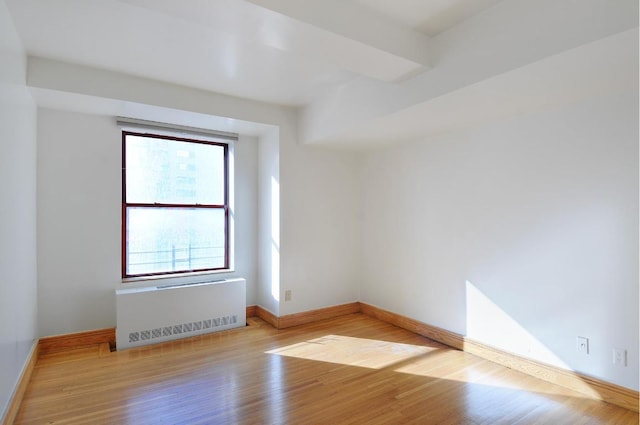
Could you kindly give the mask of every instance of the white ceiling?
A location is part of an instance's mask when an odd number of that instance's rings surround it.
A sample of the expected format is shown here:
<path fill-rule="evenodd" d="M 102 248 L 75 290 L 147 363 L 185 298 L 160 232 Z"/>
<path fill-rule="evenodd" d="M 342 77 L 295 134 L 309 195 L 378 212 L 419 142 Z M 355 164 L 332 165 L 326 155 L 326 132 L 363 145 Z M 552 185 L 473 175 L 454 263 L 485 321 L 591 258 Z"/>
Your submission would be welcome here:
<path fill-rule="evenodd" d="M 323 90 L 324 85 L 340 83 L 352 78 L 351 74 L 332 64 L 294 56 L 261 43 L 254 23 L 244 19 L 241 8 L 233 8 L 234 3 L 247 7 L 244 2 L 212 1 L 205 5 L 202 1 L 184 0 L 179 2 L 159 1 L 154 9 L 148 2 L 106 0 L 100 1 L 71 0 L 20 0 L 9 2 L 13 17 L 28 54 L 62 60 L 232 95 L 283 104 L 300 104 Z M 180 3 L 184 13 L 166 11 L 162 7 Z M 215 17 L 210 25 L 192 20 L 195 15 L 203 19 L 209 14 Z"/>
<path fill-rule="evenodd" d="M 492 77 L 458 90 L 452 91 L 436 98 L 366 122 L 323 141 L 325 145 L 361 148 L 387 145 L 395 141 L 417 140 L 429 137 L 442 137 L 454 131 L 462 131 L 484 123 L 497 121 L 513 116 L 550 108 L 555 108 L 577 101 L 632 90 L 638 93 L 638 57 L 627 53 L 638 49 L 638 33 L 633 31 L 626 32 L 573 49 L 561 55 L 554 55 L 527 66 Z M 397 140 L 399 132 L 402 140 Z"/>
<path fill-rule="evenodd" d="M 391 80 L 420 68 L 420 63 L 389 51 L 389 46 L 374 46 L 375 42 L 362 43 L 356 32 L 373 32 L 366 24 L 375 25 L 376 34 L 384 23 L 392 30 L 403 31 L 410 36 L 416 36 L 406 18 L 411 17 L 439 29 L 496 2 L 487 0 L 387 1 L 361 1 L 350 5 L 347 23 L 352 34 L 344 34 L 340 28 L 322 28 L 323 22 L 314 22 L 314 17 L 328 16 L 324 22 L 337 22 L 348 0 L 294 0 L 293 4 L 280 1 L 200 0 L 6 0 L 28 54 L 121 72 L 236 96 L 284 105 L 304 105 L 331 87 L 341 84 L 361 75 L 378 72 L 374 77 Z M 384 15 L 382 24 L 364 7 L 371 7 Z M 398 38 L 398 48 L 408 44 L 405 40 Z M 420 4 L 430 4 L 434 7 L 416 7 Z M 293 8 L 296 4 L 303 7 L 299 12 Z"/>
<path fill-rule="evenodd" d="M 434 36 L 468 18 L 499 2 L 501 0 L 404 0 L 400 1 L 380 0 L 352 0 L 361 5 L 367 7 L 387 17 L 430 36 Z"/>
<path fill-rule="evenodd" d="M 419 0 L 3 0 L 7 5 L 28 55 L 271 104 L 297 107 L 300 111 L 300 143 L 322 143 L 333 146 L 365 147 L 392 140 L 399 141 L 443 133 L 555 103 L 576 100 L 595 87 L 637 90 L 637 54 L 638 0 Z M 85 110 L 116 110 L 122 106 L 112 100 L 91 106 L 92 99 L 56 95 L 55 91 L 40 90 L 35 96 L 42 106 L 82 104 Z M 612 37 L 635 28 L 634 32 L 620 38 Z M 616 78 L 619 84 L 600 83 Z M 586 45 L 580 55 L 573 51 Z"/>

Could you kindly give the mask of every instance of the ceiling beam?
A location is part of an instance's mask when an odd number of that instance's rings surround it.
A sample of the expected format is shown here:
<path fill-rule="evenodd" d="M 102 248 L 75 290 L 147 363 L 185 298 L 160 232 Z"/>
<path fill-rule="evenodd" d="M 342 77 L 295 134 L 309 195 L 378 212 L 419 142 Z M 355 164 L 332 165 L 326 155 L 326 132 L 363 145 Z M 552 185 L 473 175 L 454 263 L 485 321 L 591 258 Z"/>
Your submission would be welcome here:
<path fill-rule="evenodd" d="M 299 136 L 302 143 L 311 144 L 329 143 L 354 138 L 357 130 L 370 127 L 372 122 L 431 101 L 517 69 L 529 66 L 546 58 L 561 54 L 576 48 L 638 27 L 638 0 L 615 0 L 616 7 L 612 7 L 612 0 L 513 0 L 505 0 L 433 38 L 431 42 L 435 60 L 430 71 L 398 84 L 391 84 L 359 78 L 325 92 L 323 96 L 302 108 L 300 115 Z M 536 75 L 532 72 L 529 79 L 536 81 Z M 422 123 L 428 120 L 423 115 Z"/>
<path fill-rule="evenodd" d="M 429 68 L 429 37 L 408 27 L 396 23 L 377 14 L 373 11 L 351 2 L 342 0 L 246 0 L 279 15 L 280 19 L 272 19 L 264 30 L 263 41 L 272 46 L 284 50 L 313 57 L 320 57 L 355 73 L 387 82 L 395 82 L 424 71 Z"/>

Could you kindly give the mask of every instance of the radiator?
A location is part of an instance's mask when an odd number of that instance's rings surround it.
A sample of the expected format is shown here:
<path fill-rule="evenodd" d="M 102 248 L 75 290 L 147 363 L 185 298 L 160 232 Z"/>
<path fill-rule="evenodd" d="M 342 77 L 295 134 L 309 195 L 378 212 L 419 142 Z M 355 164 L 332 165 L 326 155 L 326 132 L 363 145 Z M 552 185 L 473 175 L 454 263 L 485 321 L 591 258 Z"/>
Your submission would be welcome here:
<path fill-rule="evenodd" d="M 209 282 L 161 287 L 148 287 L 116 290 L 117 317 L 116 342 L 118 350 L 182 338 L 239 327 L 246 326 L 246 280 L 238 278 Z"/>

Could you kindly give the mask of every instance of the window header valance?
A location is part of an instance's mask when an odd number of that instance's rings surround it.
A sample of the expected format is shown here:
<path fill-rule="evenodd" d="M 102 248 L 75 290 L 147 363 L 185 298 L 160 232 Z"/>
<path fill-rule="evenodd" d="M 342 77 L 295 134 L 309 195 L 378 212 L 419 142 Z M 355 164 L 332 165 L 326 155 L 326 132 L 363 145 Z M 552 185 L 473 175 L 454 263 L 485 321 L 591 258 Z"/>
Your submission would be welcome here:
<path fill-rule="evenodd" d="M 117 125 L 121 127 L 135 131 L 154 131 L 197 137 L 206 137 L 225 140 L 234 142 L 238 140 L 238 133 L 225 132 L 195 127 L 170 124 L 161 122 L 124 117 L 117 117 Z"/>

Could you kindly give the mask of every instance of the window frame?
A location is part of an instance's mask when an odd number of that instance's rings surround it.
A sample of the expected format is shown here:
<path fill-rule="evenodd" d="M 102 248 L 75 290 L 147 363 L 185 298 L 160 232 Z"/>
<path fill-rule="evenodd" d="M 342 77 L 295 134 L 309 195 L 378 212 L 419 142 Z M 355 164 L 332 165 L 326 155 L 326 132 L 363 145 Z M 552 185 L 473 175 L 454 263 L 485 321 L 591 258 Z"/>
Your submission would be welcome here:
<path fill-rule="evenodd" d="M 163 134 L 145 131 L 122 130 L 122 193 L 121 222 L 121 279 L 132 279 L 148 277 L 176 276 L 197 272 L 210 272 L 230 270 L 230 224 L 229 167 L 229 143 Z M 126 142 L 127 136 L 135 136 L 153 138 L 174 141 L 219 146 L 223 147 L 224 191 L 223 204 L 183 204 L 145 203 L 128 203 L 126 197 Z M 222 209 L 224 213 L 224 265 L 220 267 L 188 270 L 169 271 L 135 274 L 127 274 L 128 244 L 127 211 L 130 207 L 136 208 L 167 209 L 190 209 L 194 208 L 201 209 Z"/>

